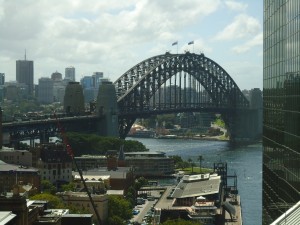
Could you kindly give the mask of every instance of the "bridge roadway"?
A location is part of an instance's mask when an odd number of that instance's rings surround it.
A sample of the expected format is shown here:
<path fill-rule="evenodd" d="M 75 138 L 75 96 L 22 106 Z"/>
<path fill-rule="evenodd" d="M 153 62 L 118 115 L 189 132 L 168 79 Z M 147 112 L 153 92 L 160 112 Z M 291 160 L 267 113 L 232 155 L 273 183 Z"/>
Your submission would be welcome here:
<path fill-rule="evenodd" d="M 59 131 L 58 122 L 61 124 L 65 131 L 70 131 L 77 132 L 81 131 L 90 132 L 97 132 L 97 122 L 101 117 L 94 115 L 83 115 L 81 116 L 69 116 L 61 117 L 57 119 L 49 116 L 48 118 L 42 119 L 31 119 L 33 120 L 6 122 L 2 123 L 2 132 L 5 134 L 9 134 L 10 138 L 10 142 L 17 141 L 32 139 L 40 139 L 43 137 L 49 138 L 51 136 L 55 136 Z"/>

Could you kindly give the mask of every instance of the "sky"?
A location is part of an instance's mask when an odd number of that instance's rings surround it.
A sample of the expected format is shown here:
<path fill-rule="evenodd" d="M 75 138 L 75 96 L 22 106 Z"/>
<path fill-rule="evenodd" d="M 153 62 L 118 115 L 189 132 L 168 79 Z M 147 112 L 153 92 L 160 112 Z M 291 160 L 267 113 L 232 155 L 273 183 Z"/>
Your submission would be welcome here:
<path fill-rule="evenodd" d="M 16 60 L 23 60 L 25 56 L 25 49 L 27 60 L 34 60 L 34 82 L 38 84 L 38 79 L 42 77 L 50 77 L 52 73 L 58 71 L 64 75 L 65 67 L 74 66 L 76 70 L 76 80 L 80 81 L 83 76 L 89 76 L 98 71 L 102 73 L 113 82 L 131 68 L 143 60 L 169 51 L 173 53 L 183 53 L 187 50 L 199 54 L 203 52 L 206 56 L 222 66 L 234 80 L 241 90 L 256 88 L 262 89 L 263 59 L 263 1 L 258 0 L 115 0 L 0 0 L 0 73 L 5 73 L 6 81 L 16 81 Z M 194 41 L 194 45 L 188 45 L 189 41 Z M 178 40 L 178 45 L 171 45 Z"/>

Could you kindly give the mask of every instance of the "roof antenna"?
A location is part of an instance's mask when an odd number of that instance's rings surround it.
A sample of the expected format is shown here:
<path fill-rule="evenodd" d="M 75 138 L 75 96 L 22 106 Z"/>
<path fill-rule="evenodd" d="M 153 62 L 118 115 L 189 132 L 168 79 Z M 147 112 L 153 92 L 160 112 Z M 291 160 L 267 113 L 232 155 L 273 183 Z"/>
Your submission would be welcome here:
<path fill-rule="evenodd" d="M 25 50 L 25 62 L 26 60 L 26 48 Z"/>

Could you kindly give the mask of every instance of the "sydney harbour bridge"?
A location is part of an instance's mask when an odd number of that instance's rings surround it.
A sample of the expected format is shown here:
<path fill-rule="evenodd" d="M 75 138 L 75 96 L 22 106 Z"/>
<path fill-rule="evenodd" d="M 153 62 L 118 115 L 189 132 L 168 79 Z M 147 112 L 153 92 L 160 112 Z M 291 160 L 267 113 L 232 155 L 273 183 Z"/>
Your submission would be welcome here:
<path fill-rule="evenodd" d="M 104 83 L 100 85 L 99 90 L 95 113 L 91 115 L 81 115 L 71 116 L 67 114 L 59 120 L 67 131 L 95 132 L 100 135 L 117 136 L 121 138 L 125 138 L 134 122 L 139 118 L 146 118 L 152 115 L 171 113 L 192 112 L 203 112 L 216 113 L 220 114 L 225 122 L 231 141 L 253 140 L 257 138 L 261 135 L 261 112 L 260 103 L 248 101 L 230 75 L 219 65 L 211 59 L 202 54 L 196 54 L 187 52 L 183 54 L 172 54 L 168 53 L 149 58 L 139 63 L 128 70 L 113 83 Z M 46 141 L 49 136 L 54 136 L 58 131 L 57 124 L 57 120 L 49 116 L 45 119 L 4 123 L 2 125 L 3 132 L 9 134 L 11 141 L 39 138 Z"/>

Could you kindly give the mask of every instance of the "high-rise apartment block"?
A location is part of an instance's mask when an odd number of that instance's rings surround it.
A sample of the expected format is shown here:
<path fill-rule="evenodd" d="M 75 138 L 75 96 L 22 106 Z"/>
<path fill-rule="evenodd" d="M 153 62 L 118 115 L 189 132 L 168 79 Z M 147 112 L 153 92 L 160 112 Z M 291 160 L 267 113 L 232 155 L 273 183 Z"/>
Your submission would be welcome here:
<path fill-rule="evenodd" d="M 75 82 L 75 68 L 71 66 L 66 68 L 65 69 L 65 79 L 69 79 L 71 81 Z"/>
<path fill-rule="evenodd" d="M 287 210 L 293 207 L 296 203 L 300 201 L 300 50 L 300 25 L 299 21 L 300 15 L 300 1 L 296 0 L 264 0 L 264 43 L 263 50 L 264 54 L 263 71 L 263 111 L 264 115 L 263 124 L 263 224 L 270 224 L 284 213 L 287 217 Z"/>
<path fill-rule="evenodd" d="M 16 80 L 18 83 L 22 83 L 27 85 L 28 87 L 28 95 L 33 95 L 34 87 L 34 66 L 33 61 L 27 60 L 26 57 L 26 53 L 25 55 L 25 59 L 23 60 L 17 60 L 16 63 Z"/>

